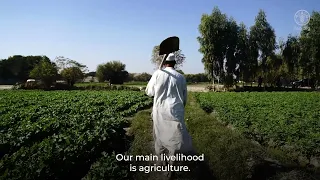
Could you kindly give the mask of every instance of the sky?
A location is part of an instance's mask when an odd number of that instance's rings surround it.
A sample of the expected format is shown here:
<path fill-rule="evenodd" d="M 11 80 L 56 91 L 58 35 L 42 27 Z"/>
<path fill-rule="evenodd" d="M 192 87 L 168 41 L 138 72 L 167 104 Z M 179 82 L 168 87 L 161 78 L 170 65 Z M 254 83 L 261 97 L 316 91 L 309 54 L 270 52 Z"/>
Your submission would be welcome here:
<path fill-rule="evenodd" d="M 210 14 L 216 5 L 224 13 L 234 18 L 238 23 L 243 22 L 248 27 L 252 26 L 259 9 L 263 9 L 266 13 L 268 21 L 275 30 L 277 38 L 285 38 L 290 34 L 296 34 L 301 30 L 294 20 L 294 15 L 299 10 L 306 10 L 311 14 L 313 10 L 320 11 L 320 3 L 314 0 L 215 0 L 93 0 L 0 0 L 0 59 L 4 59 L 14 55 L 47 55 L 52 61 L 58 56 L 63 56 L 87 65 L 90 71 L 95 71 L 98 64 L 105 63 L 109 61 L 118 60 L 126 65 L 126 70 L 131 73 L 154 73 L 154 66 L 150 61 L 153 47 L 160 44 L 166 37 L 175 36 L 180 37 L 180 48 L 186 57 L 186 61 L 181 68 L 186 74 L 204 73 L 204 67 L 201 61 L 202 55 L 198 50 L 200 46 L 197 40 L 199 33 L 198 28 L 202 14 Z"/>

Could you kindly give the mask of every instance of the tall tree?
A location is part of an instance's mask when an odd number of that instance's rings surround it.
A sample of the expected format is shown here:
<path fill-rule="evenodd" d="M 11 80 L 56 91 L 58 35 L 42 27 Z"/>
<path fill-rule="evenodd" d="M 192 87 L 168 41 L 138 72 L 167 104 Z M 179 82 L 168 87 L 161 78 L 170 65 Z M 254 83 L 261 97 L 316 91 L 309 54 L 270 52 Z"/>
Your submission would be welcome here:
<path fill-rule="evenodd" d="M 262 10 L 261 9 L 255 19 L 255 24 L 250 28 L 250 30 L 251 37 L 254 43 L 255 41 L 257 46 L 258 47 L 260 56 L 259 59 L 261 62 L 261 66 L 262 74 L 264 77 L 267 70 L 267 67 L 266 62 L 268 57 L 274 54 L 274 51 L 276 47 L 276 38 L 274 30 L 268 22 L 266 18 L 266 13 Z"/>
<path fill-rule="evenodd" d="M 275 86 L 277 82 L 278 81 L 279 81 L 282 76 L 283 78 L 287 77 L 287 74 L 286 70 L 287 68 L 286 63 L 283 62 L 281 54 L 275 54 L 271 56 L 268 56 L 266 63 L 266 69 L 268 69 L 269 70 L 265 72 L 265 82 L 271 85 L 271 86 Z"/>
<path fill-rule="evenodd" d="M 214 8 L 211 14 L 204 14 L 202 15 L 200 24 L 198 28 L 200 35 L 197 39 L 200 44 L 199 52 L 203 54 L 202 62 L 204 66 L 205 71 L 209 78 L 214 83 L 215 78 L 219 81 L 221 77 L 224 72 L 223 66 L 224 62 L 225 44 L 225 34 L 227 30 L 227 16 L 224 14 L 222 14 L 218 7 L 214 7 Z"/>
<path fill-rule="evenodd" d="M 164 55 L 159 55 L 159 49 L 160 51 L 159 47 L 160 47 L 158 44 L 156 47 L 155 45 L 152 51 L 151 63 L 154 65 L 155 65 L 156 69 L 159 67 L 162 61 L 162 59 Z M 177 62 L 175 68 L 181 68 L 186 59 L 185 55 L 182 52 L 182 50 L 179 50 L 173 53 L 175 54 L 177 60 L 175 61 Z"/>
<path fill-rule="evenodd" d="M 289 77 L 290 80 L 293 80 L 298 78 L 299 63 L 300 53 L 300 49 L 299 40 L 297 37 L 289 35 L 287 41 L 284 43 L 283 48 L 282 54 L 284 61 L 284 63 L 286 63 L 288 69 Z"/>
<path fill-rule="evenodd" d="M 87 66 L 76 61 L 65 57 L 63 56 L 57 56 L 55 59 L 55 63 L 57 64 L 59 72 L 61 72 L 63 69 L 72 67 L 76 67 L 80 69 L 83 73 L 86 73 L 88 70 Z"/>
<path fill-rule="evenodd" d="M 57 64 L 59 73 L 60 74 L 62 79 L 66 80 L 70 86 L 73 86 L 75 83 L 76 82 L 80 80 L 83 80 L 88 69 L 87 66 L 80 63 L 76 61 L 62 56 L 59 56 L 55 58 L 55 63 Z"/>
<path fill-rule="evenodd" d="M 239 27 L 236 22 L 232 17 L 228 19 L 227 23 L 225 47 L 226 48 L 225 53 L 225 67 L 224 69 L 226 70 L 224 78 L 224 85 L 228 87 L 234 85 L 235 83 L 235 76 L 238 74 L 237 69 L 237 65 L 239 65 L 239 60 L 236 56 L 238 37 Z"/>
<path fill-rule="evenodd" d="M 257 79 L 257 75 L 259 68 L 259 64 L 257 60 L 258 60 L 259 54 L 259 49 L 255 39 L 251 33 L 251 30 L 249 33 L 249 45 L 248 60 L 247 68 L 248 66 L 248 74 L 246 74 L 246 78 L 251 82 L 256 80 Z"/>
<path fill-rule="evenodd" d="M 250 76 L 250 72 L 249 55 L 249 35 L 246 27 L 244 23 L 242 21 L 239 26 L 238 40 L 237 45 L 236 57 L 238 60 L 238 68 L 236 74 L 243 82 L 247 82 L 248 81 Z"/>
<path fill-rule="evenodd" d="M 301 44 L 301 55 L 300 64 L 304 64 L 303 70 L 305 73 L 309 78 L 313 78 L 316 82 L 316 86 L 320 85 L 319 84 L 320 78 L 320 13 L 313 11 L 311 15 L 309 23 L 307 24 L 301 32 L 300 38 Z"/>
<path fill-rule="evenodd" d="M 65 68 L 60 72 L 62 73 L 60 73 L 63 79 L 66 80 L 69 86 L 73 86 L 77 81 L 82 80 L 83 80 L 84 76 L 84 74 L 79 67 L 67 67 L 69 68 Z"/>
<path fill-rule="evenodd" d="M 56 64 L 53 62 L 47 62 L 46 60 L 42 60 L 39 64 L 38 63 L 30 73 L 30 77 L 37 79 L 40 79 L 43 83 L 45 87 L 46 88 L 50 88 L 50 86 L 56 79 L 58 72 L 58 70 Z"/>

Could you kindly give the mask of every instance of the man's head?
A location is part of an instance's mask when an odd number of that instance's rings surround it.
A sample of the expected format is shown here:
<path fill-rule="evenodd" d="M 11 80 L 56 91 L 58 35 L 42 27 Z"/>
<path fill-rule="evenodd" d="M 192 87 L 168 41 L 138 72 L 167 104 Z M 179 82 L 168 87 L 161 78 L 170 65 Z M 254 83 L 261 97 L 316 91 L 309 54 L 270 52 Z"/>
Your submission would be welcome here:
<path fill-rule="evenodd" d="M 176 64 L 176 58 L 174 54 L 172 53 L 170 53 L 166 59 L 164 63 L 165 66 L 168 67 L 174 67 Z"/>

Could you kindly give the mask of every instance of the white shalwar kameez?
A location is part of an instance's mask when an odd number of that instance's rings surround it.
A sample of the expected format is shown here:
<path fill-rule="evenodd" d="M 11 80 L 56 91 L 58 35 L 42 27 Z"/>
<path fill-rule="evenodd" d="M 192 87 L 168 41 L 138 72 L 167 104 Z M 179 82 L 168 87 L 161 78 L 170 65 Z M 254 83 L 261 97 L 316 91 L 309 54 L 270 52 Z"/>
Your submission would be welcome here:
<path fill-rule="evenodd" d="M 153 132 L 155 144 L 155 151 L 157 155 L 163 154 L 165 149 L 167 149 L 169 153 L 168 155 L 175 155 L 175 153 L 187 153 L 193 151 L 191 138 L 188 132 L 184 121 L 185 105 L 187 101 L 187 86 L 185 77 L 179 73 L 173 68 L 167 67 L 161 70 L 157 70 L 152 76 L 149 82 L 145 91 L 148 96 L 154 97 L 154 101 L 152 114 L 153 124 Z"/>

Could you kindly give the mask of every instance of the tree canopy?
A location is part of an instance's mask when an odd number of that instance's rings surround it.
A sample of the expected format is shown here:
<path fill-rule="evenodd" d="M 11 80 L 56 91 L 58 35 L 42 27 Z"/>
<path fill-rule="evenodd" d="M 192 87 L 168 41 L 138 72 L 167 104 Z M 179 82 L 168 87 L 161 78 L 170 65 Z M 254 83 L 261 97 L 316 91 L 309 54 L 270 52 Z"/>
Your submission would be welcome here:
<path fill-rule="evenodd" d="M 15 56 L 11 56 L 6 59 L 4 59 L 0 60 L 0 82 L 3 81 L 3 82 L 11 84 L 15 82 L 21 82 L 25 81 L 30 78 L 29 75 L 32 69 L 38 64 L 42 61 L 51 62 L 49 58 L 46 56 L 31 56 L 13 55 Z"/>
<path fill-rule="evenodd" d="M 285 79 L 292 81 L 303 78 L 313 79 L 319 82 L 320 70 L 320 55 L 319 51 L 320 47 L 320 16 L 319 12 L 313 12 L 309 23 L 304 26 L 299 36 L 293 36 L 289 34 L 287 39 L 281 39 L 277 44 L 275 32 L 267 20 L 267 14 L 261 9 L 255 18 L 255 24 L 248 29 L 243 22 L 238 24 L 234 19 L 221 12 L 218 7 L 214 7 L 213 11 L 209 14 L 203 14 L 200 21 L 199 29 L 200 35 L 197 39 L 200 44 L 199 52 L 203 55 L 202 61 L 206 75 L 214 82 L 216 80 L 220 81 L 222 80 L 225 86 L 231 86 L 235 84 L 237 80 L 249 82 L 255 81 L 260 76 L 266 84 L 273 85 L 280 79 Z"/>
<path fill-rule="evenodd" d="M 100 82 L 109 81 L 109 83 L 114 84 L 123 84 L 123 83 L 128 76 L 129 75 L 127 71 L 125 69 L 126 65 L 119 61 L 111 61 L 104 64 L 101 64 L 97 66 L 96 75 L 99 81 Z"/>
<path fill-rule="evenodd" d="M 50 86 L 56 79 L 58 73 L 58 69 L 55 63 L 46 61 L 45 59 L 41 61 L 31 70 L 30 75 L 30 77 L 41 80 L 45 87 L 46 88 L 50 88 Z"/>
<path fill-rule="evenodd" d="M 74 60 L 69 59 L 62 56 L 58 56 L 57 58 L 56 56 L 55 62 L 57 65 L 59 72 L 60 73 L 62 78 L 67 82 L 69 86 L 73 86 L 77 81 L 81 81 L 84 78 L 87 71 L 87 66 L 80 63 Z"/>

